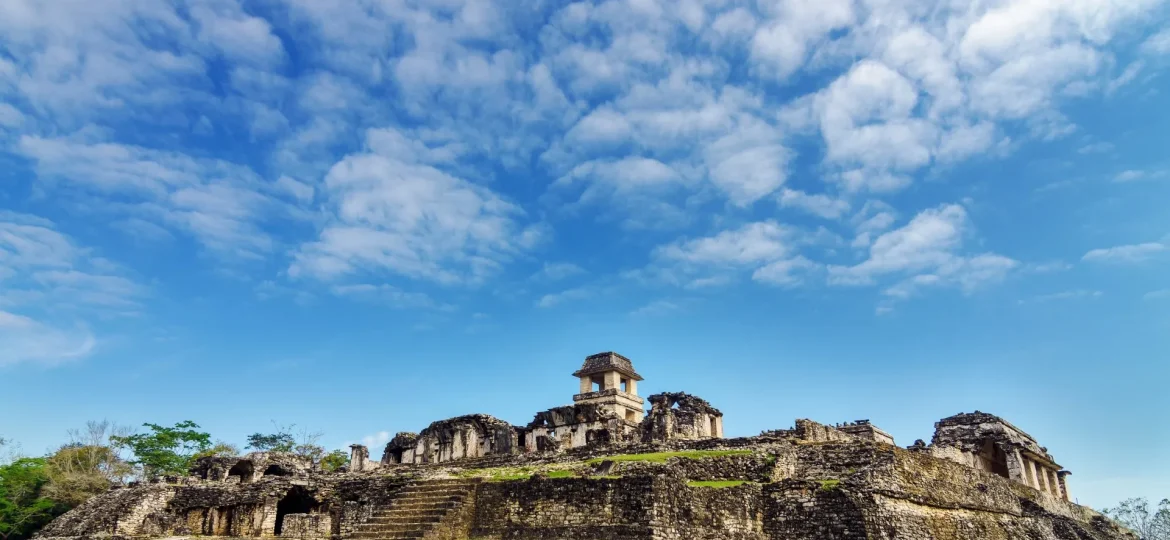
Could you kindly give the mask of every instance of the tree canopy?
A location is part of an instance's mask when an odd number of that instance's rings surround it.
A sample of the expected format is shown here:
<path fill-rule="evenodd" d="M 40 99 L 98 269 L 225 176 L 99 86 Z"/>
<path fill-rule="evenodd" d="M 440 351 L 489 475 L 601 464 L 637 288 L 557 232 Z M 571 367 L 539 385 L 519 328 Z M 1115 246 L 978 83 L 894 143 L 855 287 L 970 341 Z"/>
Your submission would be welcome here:
<path fill-rule="evenodd" d="M 18 458 L 11 463 L 0 466 L 0 540 L 20 540 L 26 538 L 54 517 L 58 504 L 42 495 L 43 488 L 48 484 L 49 478 L 45 471 L 46 462 L 45 458 Z"/>
<path fill-rule="evenodd" d="M 110 438 L 114 443 L 124 445 L 132 451 L 135 457 L 132 463 L 141 467 L 144 475 L 148 478 L 156 478 L 168 475 L 181 475 L 187 472 L 195 455 L 208 450 L 212 447 L 210 434 L 196 430 L 200 427 L 191 420 L 176 423 L 172 428 L 150 423 L 143 425 L 151 431 L 127 436 L 115 436 Z"/>
<path fill-rule="evenodd" d="M 1104 509 L 1102 512 L 1121 524 L 1136 532 L 1142 540 L 1170 540 L 1170 499 L 1162 499 L 1155 508 L 1151 508 L 1149 502 L 1144 498 L 1133 498 L 1122 501 L 1117 507 Z"/>

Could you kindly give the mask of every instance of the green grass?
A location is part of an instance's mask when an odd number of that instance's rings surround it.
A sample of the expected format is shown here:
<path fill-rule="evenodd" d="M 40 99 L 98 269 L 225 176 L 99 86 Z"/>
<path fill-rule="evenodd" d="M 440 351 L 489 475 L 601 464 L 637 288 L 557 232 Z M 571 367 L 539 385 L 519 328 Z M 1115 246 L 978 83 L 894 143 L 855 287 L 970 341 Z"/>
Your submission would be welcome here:
<path fill-rule="evenodd" d="M 691 487 L 722 488 L 736 487 L 749 482 L 738 480 L 719 480 L 717 481 L 688 481 L 687 485 Z"/>
<path fill-rule="evenodd" d="M 819 480 L 820 486 L 821 491 L 830 491 L 834 490 L 838 488 L 840 484 L 840 480 L 836 479 Z"/>
<path fill-rule="evenodd" d="M 693 451 L 661 452 L 656 453 L 630 454 L 601 457 L 588 460 L 585 463 L 590 465 L 607 461 L 636 461 L 658 463 L 663 463 L 673 458 L 696 459 L 734 455 L 746 455 L 751 454 L 752 450 L 697 450 Z"/>

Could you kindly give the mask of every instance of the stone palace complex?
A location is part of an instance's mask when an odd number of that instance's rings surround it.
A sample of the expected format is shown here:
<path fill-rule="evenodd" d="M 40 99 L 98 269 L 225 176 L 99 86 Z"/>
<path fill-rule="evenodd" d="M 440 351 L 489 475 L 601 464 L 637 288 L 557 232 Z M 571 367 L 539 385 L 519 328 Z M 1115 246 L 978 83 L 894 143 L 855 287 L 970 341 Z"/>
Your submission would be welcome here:
<path fill-rule="evenodd" d="M 212 537 L 293 538 L 308 540 L 455 539 L 514 540 L 692 539 L 793 540 L 834 539 L 1137 539 L 1100 514 L 1071 502 L 1068 474 L 1034 438 L 1002 418 L 976 410 L 937 421 L 932 441 L 899 447 L 888 433 L 866 420 L 829 425 L 798 418 L 791 429 L 766 431 L 755 437 L 724 438 L 722 413 L 706 401 L 684 392 L 639 396 L 640 375 L 627 357 L 610 352 L 590 355 L 573 375 L 580 382 L 571 404 L 538 412 L 526 426 L 516 426 L 488 415 L 474 414 L 434 422 L 418 433 L 400 432 L 386 446 L 380 461 L 371 461 L 367 447 L 352 445 L 349 467 L 328 473 L 310 460 L 293 454 L 255 453 L 240 457 L 199 458 L 188 475 L 111 490 L 58 518 L 39 533 L 41 539 Z"/>

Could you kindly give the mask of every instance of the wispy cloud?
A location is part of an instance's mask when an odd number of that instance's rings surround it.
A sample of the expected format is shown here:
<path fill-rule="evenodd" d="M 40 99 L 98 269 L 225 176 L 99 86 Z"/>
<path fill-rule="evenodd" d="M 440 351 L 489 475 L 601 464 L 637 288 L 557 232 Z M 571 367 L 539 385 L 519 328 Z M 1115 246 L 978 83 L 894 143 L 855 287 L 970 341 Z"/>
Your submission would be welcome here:
<path fill-rule="evenodd" d="M 1160 243 L 1150 242 L 1140 244 L 1122 245 L 1106 248 L 1100 248 L 1091 250 L 1082 257 L 1083 261 L 1124 264 L 1138 263 L 1147 260 L 1167 251 L 1167 246 Z"/>

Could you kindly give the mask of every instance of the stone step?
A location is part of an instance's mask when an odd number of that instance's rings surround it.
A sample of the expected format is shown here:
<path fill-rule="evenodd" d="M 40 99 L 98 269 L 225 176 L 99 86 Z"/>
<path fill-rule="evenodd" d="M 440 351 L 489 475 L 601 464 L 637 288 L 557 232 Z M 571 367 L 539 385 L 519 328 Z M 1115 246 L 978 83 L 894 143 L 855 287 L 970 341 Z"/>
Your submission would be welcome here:
<path fill-rule="evenodd" d="M 451 510 L 446 508 L 438 508 L 434 509 L 406 510 L 371 519 L 362 524 L 375 524 L 393 523 L 404 518 L 437 517 L 441 517 L 447 514 Z"/>
<path fill-rule="evenodd" d="M 399 497 L 407 497 L 423 495 L 446 494 L 461 494 L 469 492 L 471 488 L 440 486 L 425 488 L 406 488 L 400 491 L 396 496 Z"/>
<path fill-rule="evenodd" d="M 431 503 L 458 502 L 462 501 L 466 494 L 458 495 L 442 495 L 421 497 L 399 498 L 392 501 L 390 505 L 385 508 L 376 510 L 375 513 L 391 509 L 396 505 L 405 504 L 420 504 Z"/>
<path fill-rule="evenodd" d="M 376 540 L 392 536 L 413 534 L 417 533 L 420 536 L 433 528 L 434 524 L 417 524 L 412 527 L 403 527 L 399 528 L 374 531 L 360 531 L 347 535 L 347 540 Z"/>

